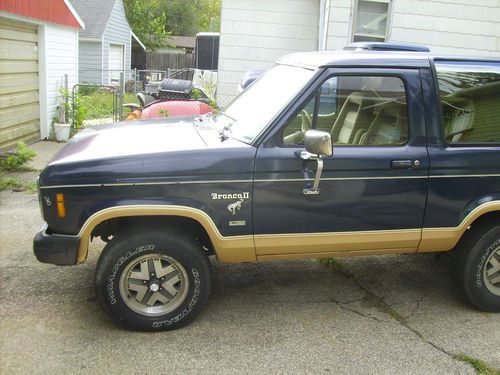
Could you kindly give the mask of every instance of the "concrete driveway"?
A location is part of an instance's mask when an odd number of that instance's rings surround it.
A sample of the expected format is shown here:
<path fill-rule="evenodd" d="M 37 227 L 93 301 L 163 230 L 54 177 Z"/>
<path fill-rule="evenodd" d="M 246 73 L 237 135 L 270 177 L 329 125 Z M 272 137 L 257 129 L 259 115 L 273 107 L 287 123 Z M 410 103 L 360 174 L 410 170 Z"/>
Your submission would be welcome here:
<path fill-rule="evenodd" d="M 102 243 L 94 244 L 88 262 L 81 266 L 59 267 L 38 263 L 32 253 L 32 237 L 41 224 L 36 195 L 3 191 L 0 195 L 0 345 L 0 374 L 85 374 L 108 373 L 136 374 L 153 373 L 229 373 L 396 374 L 475 374 L 475 369 L 455 356 L 465 355 L 482 360 L 500 369 L 500 315 L 475 311 L 455 289 L 450 276 L 450 260 L 443 256 L 439 262 L 430 254 L 348 258 L 340 258 L 328 265 L 313 261 L 280 262 L 234 265 L 214 265 L 215 286 L 210 303 L 192 325 L 178 331 L 158 333 L 141 333 L 126 331 L 113 325 L 101 310 L 94 294 L 94 270 Z"/>

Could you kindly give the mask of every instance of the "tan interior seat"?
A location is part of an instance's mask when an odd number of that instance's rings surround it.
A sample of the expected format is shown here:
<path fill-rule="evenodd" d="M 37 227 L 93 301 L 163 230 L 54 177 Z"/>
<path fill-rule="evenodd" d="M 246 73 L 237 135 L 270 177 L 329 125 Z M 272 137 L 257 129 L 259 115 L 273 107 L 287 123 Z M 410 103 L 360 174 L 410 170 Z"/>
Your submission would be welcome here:
<path fill-rule="evenodd" d="M 378 108 L 374 119 L 367 132 L 360 137 L 359 144 L 370 145 L 393 145 L 405 143 L 408 138 L 408 123 L 406 105 L 395 102 L 391 102 L 383 105 Z"/>
<path fill-rule="evenodd" d="M 362 134 L 366 132 L 373 118 L 373 98 L 368 92 L 352 92 L 346 99 L 331 130 L 332 143 L 337 144 L 357 144 Z"/>

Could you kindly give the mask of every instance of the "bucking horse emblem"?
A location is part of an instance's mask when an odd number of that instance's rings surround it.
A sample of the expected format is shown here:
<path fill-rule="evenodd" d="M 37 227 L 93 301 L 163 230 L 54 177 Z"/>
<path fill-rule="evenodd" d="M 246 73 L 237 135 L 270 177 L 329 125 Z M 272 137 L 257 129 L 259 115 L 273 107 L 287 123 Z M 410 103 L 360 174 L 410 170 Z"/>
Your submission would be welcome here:
<path fill-rule="evenodd" d="M 235 215 L 237 210 L 239 211 L 241 208 L 244 201 L 244 199 L 241 199 L 237 201 L 228 205 L 227 208 L 232 214 L 233 215 Z"/>

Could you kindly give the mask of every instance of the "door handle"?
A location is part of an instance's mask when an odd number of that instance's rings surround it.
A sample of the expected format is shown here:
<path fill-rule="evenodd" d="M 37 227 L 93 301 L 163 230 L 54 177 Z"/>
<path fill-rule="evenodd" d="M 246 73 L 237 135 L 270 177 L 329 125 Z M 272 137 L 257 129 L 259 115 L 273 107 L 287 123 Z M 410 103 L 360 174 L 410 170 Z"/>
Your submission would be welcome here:
<path fill-rule="evenodd" d="M 413 164 L 412 160 L 395 160 L 391 161 L 391 168 L 400 169 L 408 169 L 412 168 Z"/>

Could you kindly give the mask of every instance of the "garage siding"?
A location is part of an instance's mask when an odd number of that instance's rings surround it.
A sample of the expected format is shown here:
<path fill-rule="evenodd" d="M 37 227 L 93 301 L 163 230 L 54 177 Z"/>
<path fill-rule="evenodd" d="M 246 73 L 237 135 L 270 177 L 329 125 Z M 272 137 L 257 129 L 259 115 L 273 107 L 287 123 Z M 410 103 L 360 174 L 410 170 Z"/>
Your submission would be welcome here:
<path fill-rule="evenodd" d="M 40 121 L 39 100 L 38 53 L 38 43 L 37 26 L 0 17 L 0 149 L 4 150 L 12 148 L 18 141 L 30 142 L 39 138 Z"/>
<path fill-rule="evenodd" d="M 98 41 L 79 41 L 79 74 L 80 82 L 85 83 L 93 83 L 102 84 L 102 42 Z"/>
<path fill-rule="evenodd" d="M 63 86 L 64 75 L 68 74 L 68 85 L 70 92 L 78 80 L 78 32 L 76 29 L 61 27 L 54 25 L 45 25 L 45 44 L 46 50 L 45 54 L 46 62 L 46 79 L 47 119 L 42 120 L 42 125 L 41 138 L 46 138 L 50 135 L 52 120 L 56 115 L 57 109 L 58 99 L 60 95 L 59 90 Z"/>

